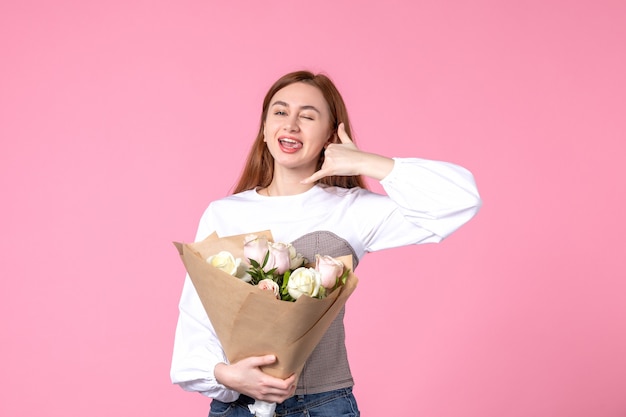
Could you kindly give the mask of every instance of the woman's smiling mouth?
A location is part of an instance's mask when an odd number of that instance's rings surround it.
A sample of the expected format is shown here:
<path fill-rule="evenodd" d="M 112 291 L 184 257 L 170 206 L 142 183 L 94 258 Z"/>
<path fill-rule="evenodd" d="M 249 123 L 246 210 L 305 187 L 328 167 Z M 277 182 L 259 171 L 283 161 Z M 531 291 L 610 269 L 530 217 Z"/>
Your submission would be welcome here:
<path fill-rule="evenodd" d="M 283 137 L 281 137 L 278 141 L 280 146 L 283 151 L 288 152 L 294 152 L 302 148 L 304 144 L 300 141 L 295 139 Z"/>

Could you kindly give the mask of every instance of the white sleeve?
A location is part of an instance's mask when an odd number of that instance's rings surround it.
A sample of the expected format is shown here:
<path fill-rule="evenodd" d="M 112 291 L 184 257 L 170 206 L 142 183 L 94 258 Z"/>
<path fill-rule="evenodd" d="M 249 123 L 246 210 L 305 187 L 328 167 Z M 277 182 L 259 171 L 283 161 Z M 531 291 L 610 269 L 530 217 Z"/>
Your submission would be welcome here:
<path fill-rule="evenodd" d="M 394 158 L 393 170 L 380 182 L 388 196 L 389 211 L 385 220 L 372 231 L 368 244 L 367 251 L 372 251 L 411 244 L 438 242 L 448 236 L 472 218 L 478 211 L 482 203 L 473 176 L 467 169 L 451 163 L 414 158 Z"/>
<path fill-rule="evenodd" d="M 219 363 L 229 363 L 216 335 L 213 327 L 204 309 L 193 284 L 187 274 L 185 280 L 179 305 L 179 316 L 176 329 L 172 361 L 170 374 L 172 382 L 187 391 L 196 391 L 208 397 L 227 402 L 235 401 L 239 397 L 239 393 L 227 388 L 216 380 L 214 373 L 215 366 Z M 196 240 L 202 239 L 210 234 L 210 229 L 206 220 L 207 212 L 205 212 L 198 229 Z"/>

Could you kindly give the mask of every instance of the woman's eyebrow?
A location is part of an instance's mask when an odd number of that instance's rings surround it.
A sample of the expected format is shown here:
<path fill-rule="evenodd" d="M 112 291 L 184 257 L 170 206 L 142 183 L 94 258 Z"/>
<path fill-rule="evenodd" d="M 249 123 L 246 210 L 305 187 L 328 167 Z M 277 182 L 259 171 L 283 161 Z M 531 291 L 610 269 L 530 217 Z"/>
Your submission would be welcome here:
<path fill-rule="evenodd" d="M 300 107 L 300 110 L 312 110 L 316 112 L 321 114 L 321 113 L 315 106 L 311 105 L 305 105 Z M 283 101 L 275 101 L 275 102 L 271 104 L 271 106 L 275 106 L 278 105 L 286 107 L 290 107 L 289 104 Z"/>

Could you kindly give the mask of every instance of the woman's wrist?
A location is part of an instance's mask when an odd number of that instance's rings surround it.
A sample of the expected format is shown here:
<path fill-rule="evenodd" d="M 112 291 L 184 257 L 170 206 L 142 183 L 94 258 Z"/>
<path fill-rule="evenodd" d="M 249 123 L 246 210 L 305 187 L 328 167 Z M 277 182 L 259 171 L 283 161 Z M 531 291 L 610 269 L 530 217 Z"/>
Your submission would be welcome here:
<path fill-rule="evenodd" d="M 386 157 L 378 154 L 362 152 L 361 159 L 359 165 L 359 174 L 380 181 L 386 177 L 392 170 L 395 162 L 392 158 Z"/>
<path fill-rule="evenodd" d="M 214 375 L 215 379 L 218 383 L 227 387 L 228 389 L 227 381 L 226 372 L 225 372 L 228 366 L 226 363 L 221 362 L 217 364 L 216 364 L 214 368 Z"/>

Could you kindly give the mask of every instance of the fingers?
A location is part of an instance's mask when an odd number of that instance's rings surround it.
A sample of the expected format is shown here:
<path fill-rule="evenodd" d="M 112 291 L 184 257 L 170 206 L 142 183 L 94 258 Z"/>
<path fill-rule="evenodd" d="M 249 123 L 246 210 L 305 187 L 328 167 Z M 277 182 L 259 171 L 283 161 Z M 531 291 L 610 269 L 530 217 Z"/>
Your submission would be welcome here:
<path fill-rule="evenodd" d="M 276 358 L 275 355 L 264 355 L 266 356 L 251 357 L 243 359 L 238 363 L 248 368 L 259 368 L 276 362 Z"/>
<path fill-rule="evenodd" d="M 337 134 L 338 137 L 340 142 L 344 144 L 352 144 L 353 142 L 347 133 L 345 129 L 345 125 L 342 121 L 342 123 L 340 123 L 338 127 Z"/>
<path fill-rule="evenodd" d="M 262 367 L 277 362 L 276 355 L 264 355 L 266 356 L 249 357 L 228 365 L 224 363 L 217 364 L 214 369 L 216 380 L 228 388 L 244 394 L 256 399 L 271 402 L 282 402 L 294 395 L 296 389 L 297 375 L 295 374 L 283 379 L 272 376 L 263 371 Z"/>
<path fill-rule="evenodd" d="M 300 181 L 302 184 L 308 184 L 316 182 L 316 181 L 329 175 L 325 170 L 321 169 L 309 177 L 304 179 Z"/>
<path fill-rule="evenodd" d="M 263 356 L 254 358 L 257 359 L 259 361 L 257 366 L 260 366 L 269 365 L 276 362 L 276 356 L 274 355 L 267 355 Z"/>
<path fill-rule="evenodd" d="M 358 175 L 353 172 L 352 161 L 358 150 L 349 136 L 346 131 L 344 123 L 340 123 L 337 130 L 337 136 L 340 143 L 327 143 L 325 150 L 325 160 L 320 170 L 312 174 L 311 176 L 300 181 L 303 185 L 313 183 L 325 177 L 335 175 Z"/>
<path fill-rule="evenodd" d="M 296 388 L 296 384 L 297 378 L 295 374 L 285 379 L 282 379 L 270 376 L 266 374 L 261 374 L 253 398 L 271 402 L 282 402 L 294 395 Z"/>

